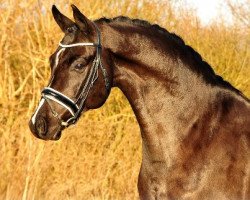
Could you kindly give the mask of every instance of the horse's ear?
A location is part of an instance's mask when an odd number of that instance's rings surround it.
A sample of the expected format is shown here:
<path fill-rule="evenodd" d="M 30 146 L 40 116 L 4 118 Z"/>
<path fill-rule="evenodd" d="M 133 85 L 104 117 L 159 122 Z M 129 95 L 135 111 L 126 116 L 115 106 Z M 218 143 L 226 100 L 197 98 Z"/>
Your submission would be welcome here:
<path fill-rule="evenodd" d="M 75 24 L 74 22 L 67 17 L 62 14 L 57 8 L 54 4 L 52 7 L 52 10 L 53 16 L 55 20 L 63 32 L 66 33 L 68 32 L 69 28 L 73 27 Z"/>
<path fill-rule="evenodd" d="M 73 10 L 73 14 L 76 24 L 79 28 L 82 31 L 86 33 L 91 33 L 93 29 L 93 23 L 86 17 L 82 14 L 76 6 L 72 4 L 71 6 Z"/>

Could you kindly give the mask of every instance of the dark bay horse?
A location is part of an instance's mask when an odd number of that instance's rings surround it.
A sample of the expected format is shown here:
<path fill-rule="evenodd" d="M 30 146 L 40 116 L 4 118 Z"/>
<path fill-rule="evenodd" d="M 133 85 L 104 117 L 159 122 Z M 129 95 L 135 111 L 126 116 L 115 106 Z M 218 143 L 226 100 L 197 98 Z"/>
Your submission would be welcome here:
<path fill-rule="evenodd" d="M 210 199 L 216 200 L 231 199 L 250 199 L 250 102 L 244 95 L 215 73 L 209 65 L 202 60 L 201 56 L 190 47 L 185 44 L 181 38 L 156 25 L 152 25 L 145 21 L 123 17 L 117 17 L 113 19 L 102 18 L 93 22 L 84 16 L 73 4 L 74 22 L 62 14 L 54 5 L 52 11 L 55 20 L 65 34 L 55 53 L 50 57 L 51 73 L 49 84 L 42 92 L 42 97 L 38 107 L 30 121 L 30 129 L 36 137 L 46 140 L 56 140 L 60 138 L 62 130 L 76 122 L 82 113 L 90 109 L 96 109 L 103 105 L 109 95 L 111 87 L 118 87 L 125 94 L 131 105 L 140 126 L 143 144 L 143 157 L 138 182 L 139 195 L 141 199 L 195 199 L 199 200 Z"/>

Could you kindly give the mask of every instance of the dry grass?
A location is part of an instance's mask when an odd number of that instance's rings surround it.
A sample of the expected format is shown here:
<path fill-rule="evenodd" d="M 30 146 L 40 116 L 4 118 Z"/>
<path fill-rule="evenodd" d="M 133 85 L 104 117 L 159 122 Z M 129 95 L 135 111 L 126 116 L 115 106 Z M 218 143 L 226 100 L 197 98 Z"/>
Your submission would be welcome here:
<path fill-rule="evenodd" d="M 138 125 L 127 101 L 118 89 L 114 89 L 106 104 L 101 109 L 87 113 L 78 123 L 76 127 L 72 127 L 65 131 L 61 140 L 57 142 L 45 142 L 34 138 L 29 131 L 27 123 L 40 97 L 40 91 L 47 83 L 49 72 L 48 56 L 56 49 L 59 39 L 63 36 L 53 20 L 50 11 L 52 1 L 45 2 L 32 0 L 6 0 L 0 2 L 0 114 L 0 199 L 120 199 L 134 199 L 138 198 L 136 183 L 141 159 L 141 142 Z M 240 28 L 236 25 L 232 27 L 226 27 L 223 22 L 218 22 L 208 27 L 202 27 L 191 13 L 183 10 L 181 18 L 176 15 L 172 6 L 165 3 L 155 3 L 145 0 L 130 1 L 126 0 L 121 1 L 113 0 L 100 1 L 91 0 L 87 1 L 61 1 L 57 4 L 62 11 L 71 17 L 71 12 L 69 8 L 70 3 L 76 3 L 92 20 L 104 16 L 113 17 L 119 15 L 125 15 L 135 18 L 142 18 L 158 24 L 182 36 L 186 42 L 195 48 L 214 68 L 220 74 L 250 97 L 249 30 Z"/>

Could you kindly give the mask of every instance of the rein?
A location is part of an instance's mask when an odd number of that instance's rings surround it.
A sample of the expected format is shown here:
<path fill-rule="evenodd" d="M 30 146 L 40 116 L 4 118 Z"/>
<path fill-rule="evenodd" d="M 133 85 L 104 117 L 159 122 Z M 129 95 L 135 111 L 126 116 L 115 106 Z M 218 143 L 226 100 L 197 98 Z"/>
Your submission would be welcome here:
<path fill-rule="evenodd" d="M 89 74 L 85 83 L 82 91 L 79 96 L 75 102 L 70 98 L 58 91 L 54 89 L 49 86 L 44 88 L 42 91 L 42 99 L 46 99 L 45 100 L 48 104 L 54 117 L 55 117 L 61 122 L 61 126 L 63 127 L 67 127 L 72 124 L 76 123 L 80 116 L 82 111 L 83 111 L 84 105 L 89 93 L 91 88 L 92 88 L 94 83 L 98 78 L 98 68 L 100 67 L 101 71 L 102 71 L 105 83 L 105 88 L 107 93 L 108 93 L 110 89 L 110 85 L 107 72 L 105 68 L 103 66 L 101 60 L 101 48 L 102 50 L 101 41 L 101 37 L 99 29 L 95 23 L 94 24 L 96 29 L 97 35 L 97 43 L 83 43 L 67 44 L 63 44 L 59 43 L 59 44 L 62 48 L 60 51 L 60 53 L 64 51 L 66 47 L 67 48 L 75 47 L 80 46 L 92 46 L 96 47 L 96 55 L 91 68 Z M 71 113 L 72 117 L 71 117 L 65 121 L 62 120 L 59 116 L 59 115 L 53 108 L 50 104 L 49 100 L 51 100 L 59 104 L 65 108 Z M 80 102 L 79 104 L 77 103 Z"/>

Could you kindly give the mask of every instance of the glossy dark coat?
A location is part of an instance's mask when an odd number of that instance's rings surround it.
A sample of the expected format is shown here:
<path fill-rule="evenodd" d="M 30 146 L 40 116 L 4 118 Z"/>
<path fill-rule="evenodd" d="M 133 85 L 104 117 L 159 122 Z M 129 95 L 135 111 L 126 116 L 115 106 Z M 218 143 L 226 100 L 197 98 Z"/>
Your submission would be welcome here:
<path fill-rule="evenodd" d="M 184 43 L 182 39 L 160 27 L 141 20 L 134 20 L 124 17 L 119 17 L 112 19 L 100 19 L 95 22 L 101 31 L 102 43 L 102 61 L 107 70 L 112 86 L 120 88 L 130 102 L 141 129 L 143 156 L 138 182 L 139 195 L 141 199 L 195 199 L 199 200 L 203 199 L 250 199 L 250 104 L 248 99 L 239 91 L 214 73 L 211 67 L 201 59 L 200 55 Z M 95 54 L 95 49 L 88 47 L 75 47 L 64 52 L 57 66 L 53 66 L 58 49 L 51 57 L 52 74 L 50 82 L 52 87 L 75 100 L 91 66 L 91 61 Z M 73 6 L 75 22 L 65 17 L 54 6 L 52 10 L 54 17 L 58 24 L 65 33 L 63 43 L 92 42 L 96 41 L 96 34 L 92 22 L 82 15 L 77 8 Z M 61 132 L 58 122 L 52 115 L 46 103 L 39 109 L 35 124 L 30 123 L 31 131 L 38 137 L 44 139 L 55 139 L 55 135 Z M 101 71 L 99 76 L 87 99 L 85 110 L 98 108 L 106 101 L 108 94 L 105 89 Z M 56 103 L 50 102 L 62 118 L 67 118 L 70 113 Z M 74 63 L 80 56 L 85 62 L 79 70 Z"/>

